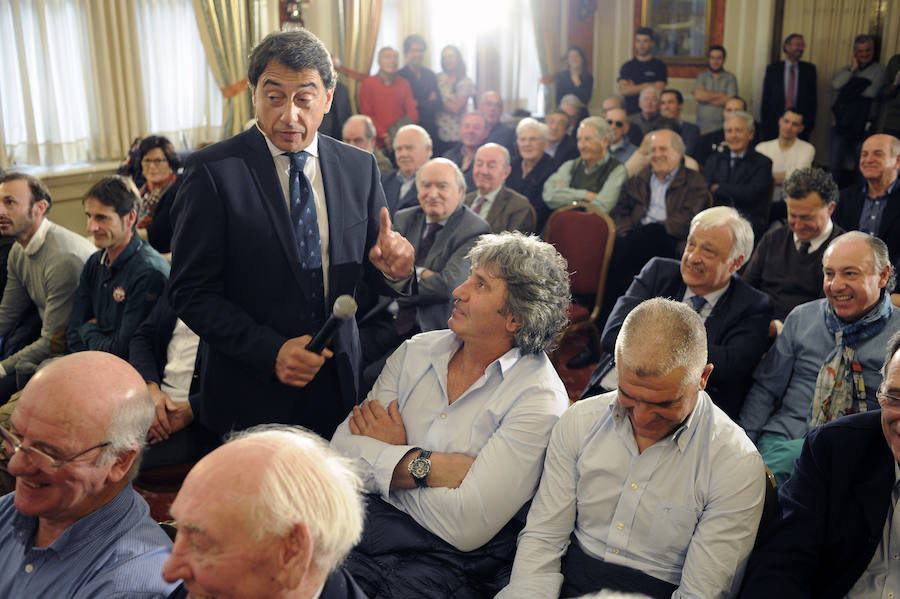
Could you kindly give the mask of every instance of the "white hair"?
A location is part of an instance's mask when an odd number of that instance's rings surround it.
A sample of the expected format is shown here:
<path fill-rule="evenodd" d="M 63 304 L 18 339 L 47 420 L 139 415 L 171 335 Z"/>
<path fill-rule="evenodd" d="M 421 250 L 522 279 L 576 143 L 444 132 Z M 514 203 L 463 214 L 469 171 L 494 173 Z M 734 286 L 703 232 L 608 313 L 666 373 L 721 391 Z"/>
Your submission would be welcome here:
<path fill-rule="evenodd" d="M 263 540 L 267 535 L 284 536 L 300 522 L 308 528 L 314 549 L 313 561 L 323 570 L 330 571 L 337 567 L 361 538 L 364 520 L 364 507 L 361 493 L 362 485 L 349 460 L 337 454 L 322 438 L 302 428 L 283 425 L 262 425 L 239 432 L 230 438 L 228 443 L 249 440 L 266 445 L 271 451 L 258 488 L 249 491 L 255 498 L 247 508 L 255 525 L 257 540 Z"/>
<path fill-rule="evenodd" d="M 526 117 L 521 120 L 516 127 L 515 131 L 517 138 L 523 134 L 527 130 L 532 129 L 536 130 L 541 137 L 546 141 L 549 137 L 549 127 L 544 123 L 542 123 L 531 117 Z"/>
<path fill-rule="evenodd" d="M 728 226 L 732 236 L 732 249 L 729 260 L 733 261 L 742 256 L 748 261 L 753 250 L 754 238 L 753 229 L 749 222 L 740 215 L 734 208 L 725 206 L 718 206 L 703 210 L 692 218 L 690 225 L 690 233 L 698 228 L 705 230 L 722 226 Z"/>

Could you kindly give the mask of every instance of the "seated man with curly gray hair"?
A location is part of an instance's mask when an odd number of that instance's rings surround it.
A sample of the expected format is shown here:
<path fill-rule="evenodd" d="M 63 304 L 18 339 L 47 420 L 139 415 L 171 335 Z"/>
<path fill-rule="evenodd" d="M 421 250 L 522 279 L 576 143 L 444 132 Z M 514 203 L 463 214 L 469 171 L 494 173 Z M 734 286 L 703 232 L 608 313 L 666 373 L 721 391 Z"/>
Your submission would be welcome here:
<path fill-rule="evenodd" d="M 238 433 L 192 468 L 170 509 L 179 526 L 173 551 L 161 573 L 167 581 L 184 581 L 170 599 L 185 597 L 239 597 L 243 599 L 366 599 L 340 564 L 361 535 L 364 512 L 359 480 L 347 460 L 336 454 L 323 439 L 302 428 L 285 425 L 260 425 Z"/>
<path fill-rule="evenodd" d="M 564 324 L 570 295 L 566 262 L 552 246 L 518 232 L 483 236 L 467 255 L 472 267 L 470 277 L 454 291 L 455 306 L 447 329 L 414 335 L 389 358 L 366 402 L 355 408 L 334 434 L 332 445 L 355 462 L 370 495 L 363 541 L 351 554 L 346 566 L 369 597 L 430 597 L 492 596 L 506 583 L 517 534 L 523 523 L 513 517 L 530 499 L 536 490 L 551 429 L 568 404 L 567 392 L 546 355 Z"/>
<path fill-rule="evenodd" d="M 603 589 L 644 593 L 656 598 L 685 597 L 722 598 L 736 596 L 762 513 L 766 474 L 762 460 L 746 435 L 710 398 L 704 389 L 715 366 L 707 362 L 707 339 L 701 318 L 689 305 L 668 299 L 654 298 L 641 303 L 628 314 L 616 340 L 617 390 L 578 402 L 563 414 L 552 432 L 542 478 L 519 541 L 510 583 L 496 599 L 575 597 Z"/>

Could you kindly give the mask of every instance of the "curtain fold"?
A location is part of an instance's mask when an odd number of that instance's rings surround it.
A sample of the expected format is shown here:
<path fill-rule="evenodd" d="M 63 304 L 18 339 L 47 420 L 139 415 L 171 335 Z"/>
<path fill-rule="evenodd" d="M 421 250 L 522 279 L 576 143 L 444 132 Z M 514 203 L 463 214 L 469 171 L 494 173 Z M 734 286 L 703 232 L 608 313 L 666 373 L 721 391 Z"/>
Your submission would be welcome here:
<path fill-rule="evenodd" d="M 253 116 L 250 94 L 246 86 L 247 61 L 251 48 L 248 6 L 246 0 L 193 0 L 194 7 L 201 39 L 216 82 L 222 90 L 224 102 L 223 109 L 222 136 L 229 137 L 241 131 L 244 123 Z"/>
<path fill-rule="evenodd" d="M 344 66 L 339 70 L 346 75 L 345 81 L 353 107 L 354 112 L 358 112 L 358 91 L 361 80 L 367 76 L 373 61 L 382 8 L 382 0 L 343 0 L 343 23 L 339 25 L 343 29 L 341 38 L 344 42 L 342 61 Z"/>
<path fill-rule="evenodd" d="M 560 0 L 530 0 L 533 18 L 533 25 L 541 76 L 541 81 L 544 85 L 544 107 L 546 112 L 554 107 L 556 100 L 553 96 L 553 83 L 556 71 L 558 67 L 562 41 L 568 38 L 567 23 L 563 20 Z"/>

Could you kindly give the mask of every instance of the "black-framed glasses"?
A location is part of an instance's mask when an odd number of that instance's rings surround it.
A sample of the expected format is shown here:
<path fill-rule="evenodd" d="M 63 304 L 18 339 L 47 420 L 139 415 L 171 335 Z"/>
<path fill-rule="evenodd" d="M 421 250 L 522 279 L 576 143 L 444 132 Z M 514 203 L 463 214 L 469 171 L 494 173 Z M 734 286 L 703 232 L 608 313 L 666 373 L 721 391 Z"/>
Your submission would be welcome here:
<path fill-rule="evenodd" d="M 57 469 L 94 450 L 111 445 L 109 440 L 86 449 L 68 458 L 62 460 L 34 447 L 24 448 L 22 438 L 12 432 L 7 424 L 0 424 L 0 436 L 7 459 L 12 459 L 13 455 L 21 450 L 35 461 L 36 465 L 42 469 L 48 468 L 48 467 Z"/>
<path fill-rule="evenodd" d="M 900 397 L 892 395 L 880 391 L 876 393 L 876 397 L 882 409 L 900 410 Z"/>
<path fill-rule="evenodd" d="M 611 126 L 615 126 L 619 128 L 625 127 L 624 126 L 624 121 L 614 120 L 607 119 L 607 123 Z"/>

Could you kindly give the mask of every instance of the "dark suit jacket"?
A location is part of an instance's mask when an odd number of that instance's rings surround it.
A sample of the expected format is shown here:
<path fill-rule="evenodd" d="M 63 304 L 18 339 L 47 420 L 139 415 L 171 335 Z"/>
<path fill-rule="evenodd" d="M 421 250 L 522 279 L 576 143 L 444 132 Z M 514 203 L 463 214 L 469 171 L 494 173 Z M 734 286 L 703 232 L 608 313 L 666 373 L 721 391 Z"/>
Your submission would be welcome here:
<path fill-rule="evenodd" d="M 381 176 L 381 181 L 389 211 L 392 218 L 397 211 L 403 209 L 418 206 L 417 186 L 414 181 L 405 195 L 401 199 L 399 195 L 402 183 L 399 174 L 399 170 L 395 169 Z"/>
<path fill-rule="evenodd" d="M 891 262 L 896 265 L 900 258 L 900 183 L 896 183 L 892 192 L 889 196 L 882 217 L 878 233 L 878 237 L 887 245 Z M 854 185 L 840 191 L 839 200 L 832 217 L 834 222 L 847 231 L 859 230 L 859 225 L 866 194 L 866 185 Z"/>
<path fill-rule="evenodd" d="M 535 212 L 529 201 L 525 196 L 510 189 L 506 186 L 502 186 L 491 205 L 486 215 L 482 212 L 481 216 L 489 223 L 492 233 L 499 233 L 505 231 L 520 231 L 527 234 L 535 231 Z M 480 192 L 476 191 L 465 195 L 465 205 L 474 209 L 474 203 Z"/>
<path fill-rule="evenodd" d="M 331 430 L 355 403 L 361 350 L 354 318 L 340 325 L 330 345 L 335 354 L 308 387 L 300 389 L 282 384 L 274 374 L 276 356 L 287 339 L 316 332 L 321 324 L 309 311 L 309 291 L 304 285 L 287 206 L 268 145 L 256 127 L 193 154 L 187 161 L 183 184 L 174 204 L 175 228 L 170 298 L 176 312 L 202 340 L 201 397 L 197 418 L 207 429 L 219 433 L 269 422 L 304 424 Z M 372 155 L 322 135 L 318 136 L 318 149 L 326 200 L 330 244 L 329 253 L 327 311 L 340 294 L 353 294 L 364 274 L 372 286 L 386 295 L 393 293 L 382 275 L 367 259 L 379 233 L 379 213 L 385 202 L 375 161 Z M 299 410 L 309 410 L 312 402 L 328 402 L 329 422 L 293 422 L 318 416 L 297 416 Z"/>
<path fill-rule="evenodd" d="M 561 164 L 569 160 L 576 159 L 579 155 L 577 147 L 577 142 L 573 136 L 567 134 L 562 139 L 559 144 L 555 153 L 552 157 L 554 165 L 554 171 L 558 169 Z"/>
<path fill-rule="evenodd" d="M 718 189 L 713 194 L 714 205 L 732 206 L 752 223 L 756 239 L 760 238 L 765 231 L 772 184 L 772 161 L 767 157 L 759 153 L 752 147 L 748 147 L 743 158 L 735 165 L 734 169 L 730 169 L 730 150 L 726 147 L 723 151 L 712 154 L 706 161 L 703 175 L 709 185 L 718 184 Z"/>
<path fill-rule="evenodd" d="M 517 155 L 516 135 L 514 130 L 501 122 L 497 122 L 491 129 L 484 143 L 496 143 L 505 147 L 509 152 L 512 157 Z"/>
<path fill-rule="evenodd" d="M 342 567 L 340 567 L 329 575 L 318 599 L 367 599 L 367 597 L 356 583 L 350 574 Z M 183 584 L 169 595 L 168 599 L 182 599 L 186 598 L 188 594 Z"/>
<path fill-rule="evenodd" d="M 154 382 L 158 384 L 162 381 L 165 367 L 168 361 L 167 350 L 172 337 L 177 317 L 165 291 L 159 298 L 146 319 L 140 324 L 131 340 L 128 357 L 129 361 L 146 382 Z M 192 382 L 192 391 L 198 378 L 198 374 L 195 370 Z"/>
<path fill-rule="evenodd" d="M 837 599 L 844 597 L 868 566 L 880 541 L 891 501 L 895 463 L 881 429 L 880 410 L 844 417 L 809 432 L 791 477 L 779 490 L 779 510 L 774 519 L 762 528 L 745 575 L 741 597 L 766 599 L 776 597 Z"/>
<path fill-rule="evenodd" d="M 700 133 L 699 128 L 696 124 L 684 121 L 681 124 L 679 133 L 685 145 L 685 154 L 694 158 L 700 139 Z"/>
<path fill-rule="evenodd" d="M 417 280 L 417 291 L 411 296 L 399 299 L 400 305 L 416 305 L 416 320 L 421 332 L 447 328 L 447 322 L 453 307 L 452 291 L 465 281 L 469 274 L 469 264 L 465 256 L 481 235 L 490 232 L 489 224 L 461 203 L 451 215 L 442 230 L 436 235 L 434 244 L 428 253 L 423 266 L 436 274 Z M 411 242 L 417 253 L 426 227 L 425 213 L 420 206 L 397 212 L 394 222 L 394 228 Z"/>
<path fill-rule="evenodd" d="M 781 60 L 771 64 L 767 67 L 764 79 L 761 107 L 762 133 L 761 140 L 768 140 L 778 138 L 778 122 L 785 110 L 785 86 L 784 77 L 785 61 Z M 796 110 L 803 115 L 804 129 L 800 135 L 801 139 L 808 140 L 815 124 L 817 105 L 817 76 L 816 67 L 809 62 L 799 61 L 798 81 Z"/>
<path fill-rule="evenodd" d="M 752 381 L 752 373 L 767 347 L 768 328 L 773 314 L 773 302 L 769 296 L 751 287 L 736 275 L 732 275 L 729 288 L 719 299 L 705 322 L 708 344 L 708 362 L 715 365 L 706 389 L 714 402 L 735 420 Z M 616 340 L 626 316 L 642 301 L 655 297 L 665 297 L 681 302 L 686 289 L 680 274 L 680 263 L 676 260 L 657 257 L 648 262 L 634 280 L 625 294 L 618 299 L 606 323 L 601 338 L 601 346 L 608 359 L 602 358 L 592 374 L 588 388 L 582 396 L 594 395 L 600 392 L 598 385 L 600 381 L 612 367 Z"/>

